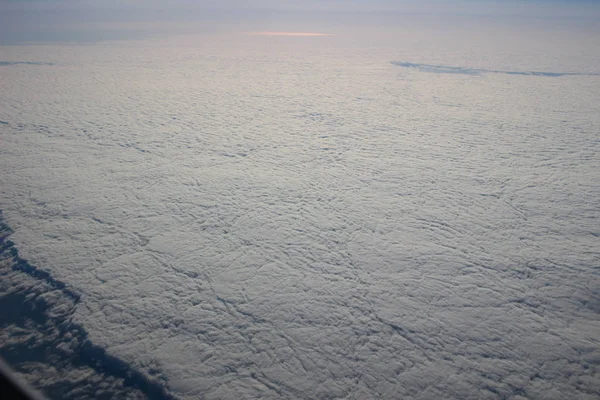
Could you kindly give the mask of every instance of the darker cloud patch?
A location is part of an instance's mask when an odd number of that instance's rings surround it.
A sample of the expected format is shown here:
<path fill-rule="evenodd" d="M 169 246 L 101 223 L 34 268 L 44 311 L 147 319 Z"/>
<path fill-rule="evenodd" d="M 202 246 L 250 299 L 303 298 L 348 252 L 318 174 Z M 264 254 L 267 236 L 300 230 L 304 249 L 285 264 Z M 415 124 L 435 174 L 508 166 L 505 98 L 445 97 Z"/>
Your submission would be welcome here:
<path fill-rule="evenodd" d="M 554 72 L 532 71 L 522 71 L 500 70 L 482 69 L 463 67 L 452 66 L 404 62 L 392 61 L 391 64 L 399 67 L 416 69 L 422 72 L 445 74 L 479 75 L 490 73 L 514 75 L 551 77 L 572 76 L 599 76 L 600 73 L 567 72 Z"/>
<path fill-rule="evenodd" d="M 20 61 L 0 61 L 0 66 L 7 66 L 22 65 L 26 65 L 47 66 L 51 66 L 55 64 L 51 63 L 45 62 L 40 62 Z"/>
<path fill-rule="evenodd" d="M 47 272 L 33 266 L 19 256 L 18 250 L 8 238 L 12 231 L 3 220 L 0 210 L 0 275 L 2 284 L 0 299 L 0 329 L 13 333 L 0 345 L 0 355 L 18 372 L 26 376 L 31 383 L 51 398 L 71 399 L 80 398 L 140 398 L 166 400 L 175 398 L 168 392 L 164 379 L 148 377 L 121 359 L 109 354 L 101 347 L 91 342 L 85 329 L 71 320 L 80 296 L 65 284 L 55 279 Z"/>

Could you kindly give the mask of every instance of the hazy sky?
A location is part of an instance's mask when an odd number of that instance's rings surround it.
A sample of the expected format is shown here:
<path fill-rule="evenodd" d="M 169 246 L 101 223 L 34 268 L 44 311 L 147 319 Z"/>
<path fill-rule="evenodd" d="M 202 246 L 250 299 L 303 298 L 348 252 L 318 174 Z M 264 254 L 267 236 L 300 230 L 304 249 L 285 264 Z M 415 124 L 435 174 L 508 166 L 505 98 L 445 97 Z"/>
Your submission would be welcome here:
<path fill-rule="evenodd" d="M 335 0 L 280 1 L 268 0 L 250 2 L 237 0 L 214 1 L 204 0 L 145 1 L 133 0 L 118 1 L 64 0 L 0 0 L 0 43 L 7 44 L 31 41 L 90 41 L 170 33 L 248 30 L 296 30 L 305 31 L 316 30 L 357 29 L 362 26 L 380 27 L 401 24 L 408 15 L 426 17 L 451 18 L 471 16 L 503 18 L 511 17 L 550 20 L 585 20 L 589 23 L 597 24 L 600 17 L 600 1 L 546 1 L 436 0 L 421 1 L 407 0 L 351 0 L 347 1 Z"/>

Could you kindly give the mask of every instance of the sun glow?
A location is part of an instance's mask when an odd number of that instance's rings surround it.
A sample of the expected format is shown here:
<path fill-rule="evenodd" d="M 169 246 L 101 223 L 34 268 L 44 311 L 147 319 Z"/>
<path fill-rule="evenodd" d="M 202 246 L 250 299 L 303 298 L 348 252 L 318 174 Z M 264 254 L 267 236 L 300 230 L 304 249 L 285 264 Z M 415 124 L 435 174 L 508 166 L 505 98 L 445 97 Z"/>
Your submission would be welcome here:
<path fill-rule="evenodd" d="M 263 32 L 253 32 L 247 33 L 251 35 L 270 36 L 306 36 L 304 37 L 313 36 L 331 36 L 331 34 L 314 32 L 282 32 L 270 31 L 267 31 Z"/>

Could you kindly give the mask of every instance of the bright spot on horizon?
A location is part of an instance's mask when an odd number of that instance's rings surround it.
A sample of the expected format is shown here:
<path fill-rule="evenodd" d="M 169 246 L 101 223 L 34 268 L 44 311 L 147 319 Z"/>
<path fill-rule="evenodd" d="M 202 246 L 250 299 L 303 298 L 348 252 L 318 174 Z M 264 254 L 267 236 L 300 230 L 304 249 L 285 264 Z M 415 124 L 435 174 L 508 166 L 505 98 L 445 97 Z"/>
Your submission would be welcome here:
<path fill-rule="evenodd" d="M 311 32 L 282 32 L 266 31 L 264 32 L 249 32 L 250 35 L 273 36 L 331 36 L 332 34 L 325 33 Z"/>

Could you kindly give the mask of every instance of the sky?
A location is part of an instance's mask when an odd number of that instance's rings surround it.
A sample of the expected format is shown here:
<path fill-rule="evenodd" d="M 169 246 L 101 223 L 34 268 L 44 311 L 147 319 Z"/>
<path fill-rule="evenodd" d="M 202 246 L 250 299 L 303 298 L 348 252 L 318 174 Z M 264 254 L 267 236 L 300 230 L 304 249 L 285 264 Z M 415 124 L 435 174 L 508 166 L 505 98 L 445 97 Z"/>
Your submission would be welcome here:
<path fill-rule="evenodd" d="M 414 21 L 414 16 L 436 18 L 433 23 L 463 22 L 456 17 L 511 18 L 534 20 L 577 20 L 597 25 L 600 14 L 598 1 L 547 1 L 433 0 L 425 1 L 403 0 L 395 1 L 383 0 L 369 1 L 361 0 L 343 1 L 337 0 L 319 1 L 313 0 L 300 2 L 287 0 L 283 1 L 268 0 L 249 2 L 236 0 L 218 1 L 193 1 L 189 0 L 161 1 L 99 1 L 29 0 L 22 1 L 1 0 L 0 5 L 0 43 L 9 44 L 28 42 L 71 41 L 79 42 L 185 33 L 202 33 L 220 31 L 253 30 L 327 30 L 336 31 L 352 29 L 392 27 Z"/>

